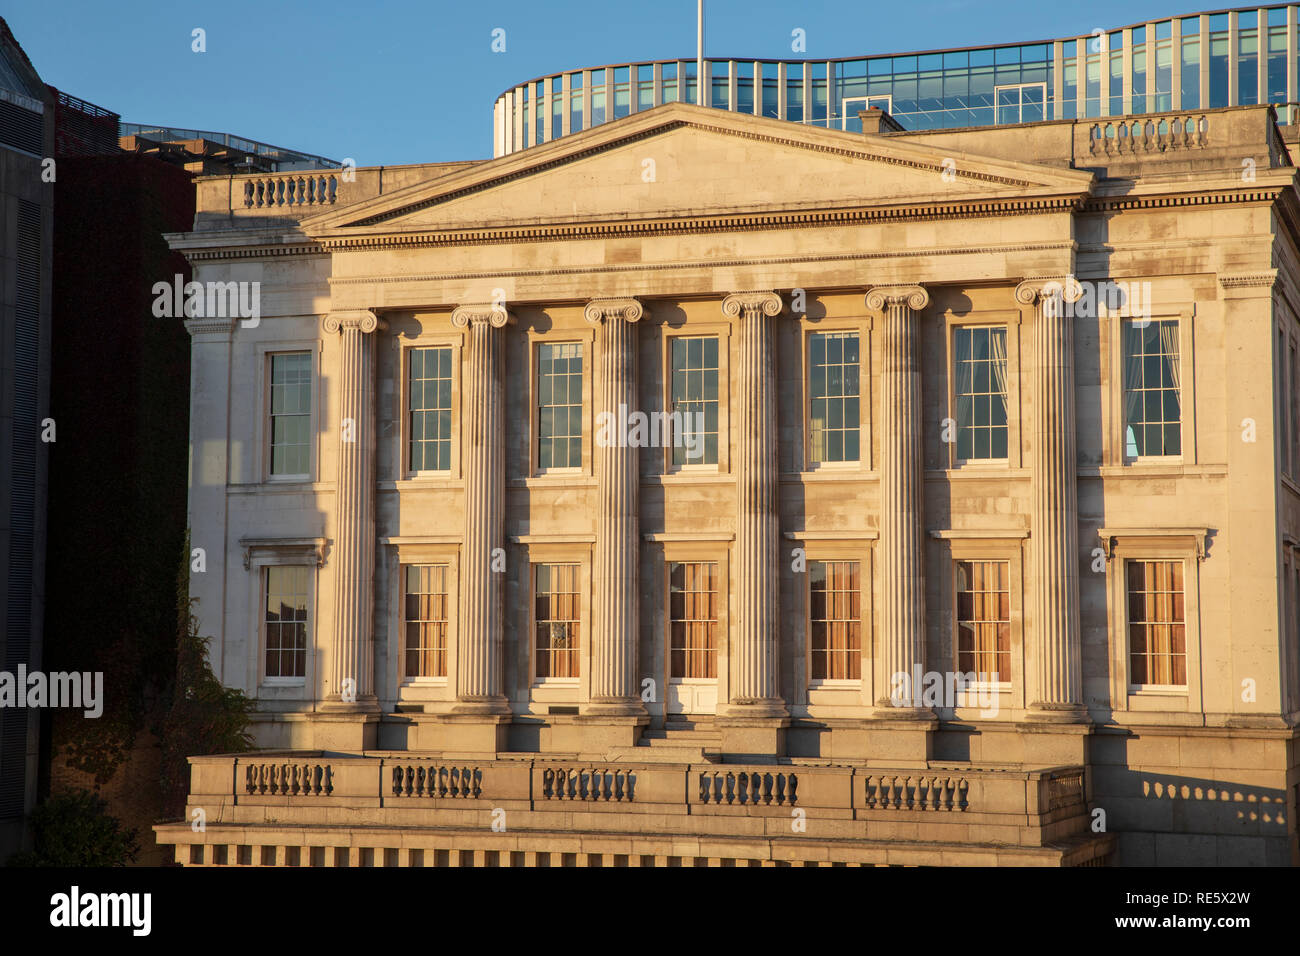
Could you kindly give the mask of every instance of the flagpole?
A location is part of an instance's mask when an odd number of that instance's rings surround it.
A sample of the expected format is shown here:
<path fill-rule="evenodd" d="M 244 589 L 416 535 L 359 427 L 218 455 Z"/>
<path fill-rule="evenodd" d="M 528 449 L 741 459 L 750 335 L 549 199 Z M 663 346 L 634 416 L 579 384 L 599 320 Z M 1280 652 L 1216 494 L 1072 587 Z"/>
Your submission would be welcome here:
<path fill-rule="evenodd" d="M 697 0 L 697 96 L 696 103 L 700 105 L 705 105 L 704 88 L 703 49 L 703 8 L 704 0 Z"/>

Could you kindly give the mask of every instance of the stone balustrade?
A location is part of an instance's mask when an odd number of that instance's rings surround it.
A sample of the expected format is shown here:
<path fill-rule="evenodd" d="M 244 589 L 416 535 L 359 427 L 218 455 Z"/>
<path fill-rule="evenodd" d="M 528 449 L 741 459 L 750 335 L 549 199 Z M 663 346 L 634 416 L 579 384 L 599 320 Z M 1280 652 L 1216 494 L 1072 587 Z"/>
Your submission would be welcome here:
<path fill-rule="evenodd" d="M 375 198 L 419 182 L 424 182 L 473 166 L 475 162 L 453 162 L 391 167 L 356 167 L 275 173 L 256 173 L 199 177 L 197 181 L 195 229 L 229 228 L 231 219 L 264 218 L 297 220 L 329 210 Z"/>
<path fill-rule="evenodd" d="M 193 757 L 187 819 L 205 819 L 200 831 L 183 822 L 155 826 L 159 844 L 175 845 L 178 862 L 192 865 L 363 866 L 548 865 L 817 865 L 866 865 L 871 862 L 1092 865 L 1110 853 L 1111 837 L 1090 833 L 1085 769 L 1077 766 L 1025 770 L 934 763 L 920 768 L 845 766 L 807 759 L 767 765 L 594 762 L 550 755 L 479 761 L 394 753 L 259 752 L 254 754 Z M 617 841 L 646 830 L 651 819 L 665 846 L 648 853 Z"/>
<path fill-rule="evenodd" d="M 776 765 L 607 764 L 548 758 L 467 761 L 392 755 L 346 756 L 300 753 L 191 757 L 191 806 L 239 808 L 272 805 L 301 809 L 304 822 L 320 808 L 410 808 L 411 798 L 448 799 L 466 805 L 538 809 L 553 801 L 573 801 L 630 811 L 695 813 L 703 809 L 803 808 L 810 813 L 862 817 L 877 813 L 952 811 L 1044 817 L 1084 811 L 1086 791 L 1085 771 L 1080 767 L 1016 770 L 938 765 L 917 769 L 844 766 L 807 762 Z"/>
<path fill-rule="evenodd" d="M 1116 118 L 1095 122 L 1090 126 L 1089 154 L 1153 153 L 1179 149 L 1202 148 L 1210 145 L 1210 125 L 1208 117 L 1202 112 Z"/>

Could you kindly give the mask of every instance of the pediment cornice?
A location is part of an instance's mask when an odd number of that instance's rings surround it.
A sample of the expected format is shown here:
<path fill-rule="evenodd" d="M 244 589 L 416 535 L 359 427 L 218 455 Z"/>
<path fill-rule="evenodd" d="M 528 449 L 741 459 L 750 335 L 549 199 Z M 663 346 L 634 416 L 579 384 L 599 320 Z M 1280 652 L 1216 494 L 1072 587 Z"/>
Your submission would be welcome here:
<path fill-rule="evenodd" d="M 683 130 L 720 138 L 766 144 L 778 150 L 844 158 L 861 164 L 865 172 L 876 166 L 914 171 L 922 181 L 942 182 L 959 189 L 981 187 L 986 197 L 1072 195 L 1086 194 L 1095 180 L 1091 172 L 944 150 L 900 137 L 880 137 L 792 124 L 785 121 L 677 103 L 669 104 L 522 151 L 478 164 L 433 181 L 418 183 L 355 205 L 325 211 L 302 220 L 303 232 L 319 238 L 343 232 L 374 234 L 395 231 L 415 214 L 523 180 L 551 174 L 564 167 L 626 147 Z"/>

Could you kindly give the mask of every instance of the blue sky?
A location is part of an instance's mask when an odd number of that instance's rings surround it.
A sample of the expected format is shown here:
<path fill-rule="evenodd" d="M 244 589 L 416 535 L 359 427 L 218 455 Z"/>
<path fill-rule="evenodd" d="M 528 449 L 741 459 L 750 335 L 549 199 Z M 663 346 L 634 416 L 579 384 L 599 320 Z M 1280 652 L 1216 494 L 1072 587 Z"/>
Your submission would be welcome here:
<path fill-rule="evenodd" d="M 336 159 L 352 156 L 360 166 L 491 157 L 493 101 L 506 88 L 541 74 L 606 63 L 695 56 L 695 0 L 511 0 L 474 3 L 441 0 L 275 0 L 218 3 L 171 0 L 5 0 L 0 11 L 48 84 L 121 114 L 124 121 L 223 131 Z M 805 29 L 809 57 L 834 57 L 1049 39 L 1197 11 L 1193 0 L 1103 0 L 1060 6 L 1040 0 L 911 0 L 907 2 L 706 0 L 706 56 L 790 57 L 792 29 Z M 206 30 L 206 53 L 192 52 L 192 29 Z M 506 52 L 491 52 L 492 30 L 506 30 Z"/>

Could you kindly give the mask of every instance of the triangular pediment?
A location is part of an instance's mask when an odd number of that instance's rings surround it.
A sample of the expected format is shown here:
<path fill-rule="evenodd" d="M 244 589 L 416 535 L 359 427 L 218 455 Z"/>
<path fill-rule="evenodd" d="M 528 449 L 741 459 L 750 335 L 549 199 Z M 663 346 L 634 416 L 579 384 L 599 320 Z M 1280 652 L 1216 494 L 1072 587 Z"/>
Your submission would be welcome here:
<path fill-rule="evenodd" d="M 305 219 L 303 231 L 318 237 L 412 233 L 573 223 L 624 222 L 797 211 L 948 206 L 997 200 L 1077 197 L 1087 192 L 1093 177 L 1085 172 L 943 150 L 895 136 L 855 134 L 683 104 L 671 104 L 474 166 L 442 178 Z"/>

